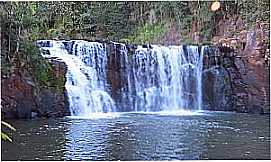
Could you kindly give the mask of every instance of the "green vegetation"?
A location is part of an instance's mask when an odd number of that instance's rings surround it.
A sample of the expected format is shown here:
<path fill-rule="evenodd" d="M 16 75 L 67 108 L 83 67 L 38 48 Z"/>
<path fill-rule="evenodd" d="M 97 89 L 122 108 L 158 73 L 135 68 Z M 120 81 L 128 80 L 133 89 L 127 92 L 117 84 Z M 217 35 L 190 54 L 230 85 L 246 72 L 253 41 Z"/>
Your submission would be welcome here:
<path fill-rule="evenodd" d="M 256 1 L 248 0 L 243 0 L 239 1 L 222 1 L 220 9 L 214 13 L 210 9 L 212 2 L 196 1 L 190 2 L 186 1 L 162 2 L 53 2 L 0 2 L 0 10 L 1 24 L 0 28 L 1 36 L 1 67 L 2 77 L 8 78 L 15 71 L 32 76 L 35 83 L 38 87 L 51 87 L 55 89 L 63 88 L 64 78 L 57 80 L 53 76 L 52 66 L 46 59 L 42 58 L 38 49 L 35 45 L 36 39 L 90 39 L 88 40 L 103 39 L 131 43 L 137 43 L 141 44 L 158 42 L 170 33 L 172 35 L 178 35 L 178 41 L 188 44 L 209 44 L 212 37 L 216 35 L 219 21 L 233 17 L 240 17 L 246 22 L 245 27 L 248 28 L 259 21 L 269 24 L 270 2 L 267 0 L 260 0 Z M 195 42 L 194 32 L 201 38 L 199 42 Z M 176 30 L 171 31 L 170 26 L 175 26 Z"/>
<path fill-rule="evenodd" d="M 244 21 L 245 19 L 246 25 L 247 23 L 246 27 L 249 29 L 250 26 L 260 21 L 268 23 L 270 22 L 270 1 L 268 0 L 241 0 L 243 1 L 238 1 L 236 2 L 234 8 L 233 5 L 229 6 L 228 5 L 228 10 L 230 10 L 230 11 L 235 9 L 237 14 L 241 16 Z"/>
<path fill-rule="evenodd" d="M 34 41 L 38 39 L 72 39 L 76 38 L 89 39 L 107 39 L 117 41 L 124 39 L 136 43 L 146 43 L 154 39 L 157 39 L 166 32 L 169 24 L 175 24 L 180 32 L 182 41 L 189 41 L 191 39 L 190 32 L 199 32 L 202 36 L 204 41 L 209 41 L 216 32 L 218 20 L 227 19 L 233 16 L 239 16 L 247 23 L 246 27 L 258 21 L 269 22 L 269 0 L 263 0 L 254 1 L 250 0 L 242 0 L 240 1 L 222 1 L 220 10 L 213 12 L 210 9 L 212 2 L 198 1 L 150 2 L 1 2 L 1 9 L 0 11 L 3 22 L 1 31 L 9 35 L 14 36 L 14 39 L 10 39 L 12 44 L 20 40 L 27 40 Z"/>
<path fill-rule="evenodd" d="M 9 129 L 13 131 L 16 131 L 16 129 L 8 123 L 3 121 L 1 121 L 2 126 L 4 126 Z M 11 143 L 12 141 L 12 140 L 7 134 L 2 131 L 1 132 L 1 139 L 10 141 Z"/>
<path fill-rule="evenodd" d="M 169 28 L 172 24 L 178 29 L 171 34 L 180 36 L 180 41 L 185 43 L 194 44 L 200 42 L 195 42 L 192 34 L 196 33 L 201 37 L 200 44 L 208 44 L 213 36 L 216 35 L 219 21 L 233 17 L 240 17 L 246 22 L 245 27 L 248 28 L 259 21 L 269 24 L 270 2 L 267 0 L 260 0 L 256 1 L 248 0 L 242 0 L 240 1 L 222 1 L 220 10 L 213 12 L 210 9 L 212 2 L 196 1 L 190 2 L 186 1 L 162 2 L 0 2 L 1 32 L 1 65 L 2 76 L 8 77 L 15 69 L 19 69 L 27 71 L 34 74 L 34 79 L 39 85 L 46 86 L 57 87 L 62 81 L 53 82 L 51 65 L 37 53 L 40 53 L 33 43 L 38 39 L 104 39 L 132 43 L 151 43 L 163 38 L 170 31 Z"/>
<path fill-rule="evenodd" d="M 64 78 L 60 79 L 53 78 L 53 74 L 52 67 L 48 60 L 44 59 L 39 53 L 40 53 L 39 49 L 35 45 L 35 40 L 43 38 L 57 36 L 62 32 L 63 26 L 52 25 L 58 30 L 54 30 L 54 28 L 49 29 L 50 24 L 50 18 L 54 13 L 54 9 L 59 10 L 59 8 L 54 8 L 58 5 L 51 6 L 49 2 L 47 6 L 43 3 L 29 2 L 1 2 L 0 11 L 1 15 L 1 67 L 2 77 L 8 78 L 10 75 L 16 71 L 23 75 L 31 76 L 37 87 L 50 87 L 56 89 L 63 89 L 64 82 Z M 51 10 L 47 9 L 45 13 L 43 6 L 48 8 L 49 5 Z M 65 31 L 64 33 L 69 33 L 69 31 Z M 57 34 L 57 31 L 61 31 L 61 32 Z"/>
<path fill-rule="evenodd" d="M 225 20 L 239 17 L 245 21 L 244 28 L 249 29 L 259 21 L 269 24 L 270 18 L 270 0 L 239 0 L 237 1 L 221 1 L 221 8 L 215 12 L 210 11 L 210 6 L 213 2 L 198 1 L 188 2 L 190 1 L 140 2 L 64 2 L 59 1 L 43 2 L 0 2 L 0 37 L 1 59 L 1 79 L 8 78 L 14 73 L 31 77 L 36 87 L 36 93 L 43 87 L 59 90 L 63 89 L 65 78 L 54 78 L 53 69 L 52 64 L 41 56 L 39 50 L 35 45 L 35 41 L 39 39 L 103 39 L 131 43 L 148 43 L 157 42 L 170 32 L 171 34 L 180 36 L 180 41 L 189 44 L 210 44 L 210 40 L 217 34 L 220 20 Z M 196 33 L 202 38 L 200 42 L 196 42 L 192 34 Z M 12 140 L 6 134 L 1 133 L 2 139 Z M 170 25 L 175 26 L 177 31 L 170 31 Z M 2 122 L 6 126 L 13 129 L 11 126 Z"/>
<path fill-rule="evenodd" d="M 156 39 L 162 37 L 166 32 L 166 27 L 164 25 L 160 24 L 151 24 L 147 23 L 142 27 L 138 27 L 137 31 L 132 36 L 128 37 L 128 41 L 129 40 L 134 43 L 141 44 L 148 42 L 152 42 Z"/>
<path fill-rule="evenodd" d="M 2 76 L 7 77 L 17 69 L 34 74 L 34 79 L 38 85 L 52 87 L 56 88 L 61 86 L 63 80 L 57 81 L 52 77 L 52 68 L 50 64 L 38 54 L 39 50 L 35 46 L 34 42 L 38 39 L 104 39 L 132 43 L 151 43 L 163 38 L 170 31 L 169 28 L 172 24 L 177 27 L 177 31 L 172 33 L 174 35 L 179 35 L 181 42 L 192 44 L 199 43 L 195 41 L 191 34 L 196 33 L 201 37 L 200 44 L 209 44 L 212 37 L 216 34 L 219 20 L 228 19 L 232 17 L 240 17 L 246 22 L 245 27 L 248 28 L 259 21 L 269 23 L 270 3 L 268 0 L 260 0 L 256 1 L 248 0 L 243 0 L 239 1 L 225 1 L 221 2 L 221 8 L 214 13 L 210 9 L 212 2 L 196 1 L 190 2 L 186 1 L 162 2 L 1 2 L 0 8 L 1 26 L 1 65 Z"/>

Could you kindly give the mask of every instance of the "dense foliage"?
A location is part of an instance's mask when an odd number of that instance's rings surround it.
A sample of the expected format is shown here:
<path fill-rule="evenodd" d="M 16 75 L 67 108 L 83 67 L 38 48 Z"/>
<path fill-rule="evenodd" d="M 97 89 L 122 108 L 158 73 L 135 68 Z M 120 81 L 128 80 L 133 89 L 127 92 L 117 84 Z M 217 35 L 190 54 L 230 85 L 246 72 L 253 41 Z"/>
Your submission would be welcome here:
<path fill-rule="evenodd" d="M 255 1 L 249 0 L 242 0 L 240 1 L 225 1 L 221 2 L 221 9 L 214 13 L 210 9 L 212 2 L 202 1 L 195 1 L 191 2 L 187 1 L 161 2 L 1 2 L 1 17 L 3 21 L 2 26 L 2 34 L 6 34 L 14 36 L 10 41 L 15 41 L 27 38 L 34 40 L 43 38 L 47 39 L 58 38 L 83 38 L 92 39 L 99 38 L 117 40 L 134 36 L 137 34 L 142 38 L 142 33 L 147 27 L 152 26 L 151 30 L 156 31 L 154 28 L 160 28 L 163 24 L 165 29 L 170 24 L 174 23 L 183 34 L 184 40 L 188 33 L 196 27 L 202 34 L 206 40 L 210 39 L 214 34 L 214 29 L 217 24 L 217 20 L 222 19 L 226 19 L 233 15 L 239 15 L 246 21 L 248 25 L 259 20 L 269 22 L 269 0 L 259 0 Z M 150 36 L 146 33 L 146 37 Z M 162 32 L 159 29 L 157 32 Z M 11 43 L 16 46 L 16 43 Z"/>
<path fill-rule="evenodd" d="M 1 56 L 2 70 L 3 74 L 8 76 L 14 67 L 28 70 L 36 74 L 36 78 L 37 82 L 44 83 L 49 81 L 48 76 L 50 73 L 50 65 L 36 53 L 38 52 L 34 45 L 35 40 L 40 39 L 106 39 L 118 41 L 123 41 L 135 43 L 154 43 L 165 35 L 170 32 L 171 25 L 177 28 L 178 32 L 173 31 L 172 35 L 180 35 L 180 41 L 185 42 L 193 42 L 191 33 L 196 33 L 202 37 L 202 41 L 208 41 L 215 35 L 219 20 L 226 19 L 232 16 L 237 15 L 243 19 L 247 28 L 258 21 L 269 22 L 270 3 L 269 0 L 242 0 L 238 1 L 221 1 L 221 8 L 215 12 L 210 11 L 210 6 L 213 2 L 200 1 L 148 2 L 52 2 L 1 2 L 0 8 L 1 24 Z"/>

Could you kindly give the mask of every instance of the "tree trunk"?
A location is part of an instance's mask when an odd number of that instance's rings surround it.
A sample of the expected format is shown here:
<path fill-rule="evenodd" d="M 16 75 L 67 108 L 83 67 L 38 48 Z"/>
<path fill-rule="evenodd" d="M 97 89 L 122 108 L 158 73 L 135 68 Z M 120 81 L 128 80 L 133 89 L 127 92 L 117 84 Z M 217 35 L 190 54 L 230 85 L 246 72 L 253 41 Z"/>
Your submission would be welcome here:
<path fill-rule="evenodd" d="M 0 56 L 2 56 L 2 35 L 1 24 L 0 27 Z"/>
<path fill-rule="evenodd" d="M 18 56 L 19 46 L 20 36 L 21 30 L 21 26 L 19 26 L 17 38 L 17 43 L 16 41 L 17 44 L 16 49 L 16 53 Z"/>

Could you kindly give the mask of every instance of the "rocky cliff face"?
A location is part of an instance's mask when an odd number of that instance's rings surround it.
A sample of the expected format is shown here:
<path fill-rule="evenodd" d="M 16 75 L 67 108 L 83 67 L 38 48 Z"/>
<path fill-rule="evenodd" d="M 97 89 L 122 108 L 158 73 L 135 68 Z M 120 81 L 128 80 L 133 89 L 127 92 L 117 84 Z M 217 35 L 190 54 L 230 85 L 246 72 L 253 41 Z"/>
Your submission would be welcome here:
<path fill-rule="evenodd" d="M 269 65 L 269 61 L 264 58 L 262 53 L 267 48 L 253 43 L 254 40 L 248 36 L 246 45 L 242 51 L 220 45 L 210 46 L 205 50 L 203 62 L 204 62 L 202 83 L 203 87 L 203 109 L 209 110 L 226 111 L 232 111 L 250 113 L 270 113 L 270 108 Z M 53 66 L 53 79 L 61 81 L 62 88 L 37 87 L 30 75 L 26 75 L 18 70 L 13 73 L 9 78 L 2 77 L 1 82 L 2 86 L 1 90 L 2 98 L 2 118 L 23 118 L 46 117 L 60 117 L 70 115 L 67 93 L 65 89 L 65 76 L 67 69 L 65 63 L 52 59 L 50 61 Z M 121 90 L 126 84 L 125 76 L 121 73 L 123 66 L 121 55 L 121 46 L 106 42 L 109 54 L 107 74 L 108 82 L 112 89 L 111 96 L 118 102 Z M 134 45 L 127 45 L 129 55 L 133 55 L 135 47 Z M 72 42 L 66 42 L 65 46 L 68 51 L 71 50 Z"/>
<path fill-rule="evenodd" d="M 60 86 L 56 89 L 57 88 L 42 88 L 36 98 L 36 101 L 38 105 L 38 110 L 37 112 L 38 116 L 45 117 L 61 117 L 65 116 L 70 115 L 69 105 L 67 93 L 65 86 L 66 79 L 65 77 L 67 70 L 66 64 L 57 60 L 51 59 L 50 62 L 52 63 L 53 67 L 53 76 L 54 80 L 59 80 L 58 86 Z"/>
<path fill-rule="evenodd" d="M 203 109 L 219 111 L 232 111 L 246 113 L 256 113 L 261 114 L 266 113 L 270 113 L 270 106 L 269 65 L 269 61 L 264 56 L 263 52 L 268 52 L 266 46 L 259 46 L 249 47 L 252 43 L 248 41 L 252 41 L 248 35 L 246 38 L 246 45 L 243 50 L 238 49 L 234 46 L 230 47 L 226 45 L 217 44 L 206 48 L 204 54 L 204 61 L 202 85 L 203 85 Z M 115 48 L 109 45 L 107 50 L 110 52 L 109 59 L 108 81 L 112 88 L 112 95 L 115 100 L 118 100 L 119 93 L 121 93 L 120 89 L 126 85 L 124 77 L 121 72 L 122 65 L 120 56 L 120 47 L 116 46 Z M 133 51 L 134 47 L 131 45 L 127 45 L 129 50 Z"/>
<path fill-rule="evenodd" d="M 228 70 L 231 80 L 230 82 L 232 87 L 232 95 L 234 100 L 236 111 L 240 112 L 265 113 L 270 113 L 270 52 L 269 46 L 270 38 L 270 24 L 259 22 L 250 27 L 250 30 L 245 29 L 245 25 L 241 18 L 235 17 L 225 20 L 221 20 L 219 23 L 219 28 L 216 30 L 218 31 L 212 41 L 214 45 L 222 45 L 227 47 L 231 47 L 235 52 L 232 57 L 230 56 L 230 60 L 232 60 L 229 65 L 225 59 L 221 60 L 224 64 L 223 67 Z M 226 58 L 224 54 L 221 55 Z"/>
<path fill-rule="evenodd" d="M 12 73 L 10 77 L 6 78 L 2 75 L 1 78 L 1 113 L 2 119 L 8 118 L 12 118 L 21 119 L 19 118 L 28 119 L 38 117 L 62 117 L 70 114 L 69 109 L 66 91 L 64 86 L 65 82 L 64 80 L 62 89 L 57 90 L 49 87 L 40 87 L 35 83 L 33 78 L 28 74 L 23 72 L 19 68 Z M 66 65 L 62 62 L 51 60 L 52 65 L 54 74 L 53 75 L 54 79 L 57 80 L 61 78 L 65 78 L 66 69 Z"/>
<path fill-rule="evenodd" d="M 269 102 L 270 104 L 269 81 L 269 66 L 266 64 L 256 65 L 251 63 L 247 57 L 240 57 L 239 54 L 233 51 L 225 51 L 225 48 L 219 48 L 215 50 L 211 48 L 207 50 L 204 59 L 203 85 L 203 89 L 204 105 L 205 109 L 213 110 L 232 111 L 240 112 L 257 113 L 270 113 Z"/>
<path fill-rule="evenodd" d="M 230 71 L 227 69 L 232 67 L 234 63 L 234 58 L 229 50 L 227 51 L 223 51 L 222 52 L 223 48 L 219 48 L 209 47 L 205 50 L 203 61 L 203 83 L 202 82 L 203 88 L 203 105 L 204 109 L 211 110 L 233 111 L 234 109 L 233 94 L 232 83 L 231 85 L 232 80 Z M 235 73 L 235 70 L 231 71 Z"/>

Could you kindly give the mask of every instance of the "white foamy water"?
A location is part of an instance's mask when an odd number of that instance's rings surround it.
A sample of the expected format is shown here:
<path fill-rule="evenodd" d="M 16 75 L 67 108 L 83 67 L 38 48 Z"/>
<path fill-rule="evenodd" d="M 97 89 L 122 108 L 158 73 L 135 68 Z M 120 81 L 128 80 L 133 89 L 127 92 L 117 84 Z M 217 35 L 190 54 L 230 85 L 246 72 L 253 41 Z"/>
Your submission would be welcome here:
<path fill-rule="evenodd" d="M 71 113 L 72 116 L 88 117 L 103 116 L 102 113 L 131 111 L 134 112 L 159 112 L 163 115 L 169 115 L 173 114 L 180 115 L 193 115 L 197 111 L 201 110 L 202 104 L 202 79 L 203 57 L 204 47 L 194 46 L 161 46 L 153 45 L 149 48 L 138 46 L 133 54 L 129 54 L 126 45 L 117 43 L 113 43 L 113 47 L 116 53 L 110 55 L 107 53 L 106 44 L 95 42 L 90 42 L 79 40 L 74 41 L 69 41 L 70 49 L 68 54 L 67 44 L 63 41 L 49 41 L 51 47 L 41 47 L 50 51 L 50 57 L 57 57 L 66 63 L 68 67 L 66 87 L 68 93 Z M 115 57 L 110 66 L 115 66 L 120 67 L 119 71 L 121 78 L 115 78 L 117 82 L 121 83 L 121 88 L 116 90 L 117 98 L 111 98 L 111 85 L 108 84 L 107 74 L 109 58 Z"/>
<path fill-rule="evenodd" d="M 153 45 L 152 48 L 144 48 L 139 45 L 136 51 L 132 58 L 132 64 L 125 60 L 122 64 L 126 64 L 130 65 L 129 70 L 122 71 L 128 76 L 124 79 L 128 80 L 127 88 L 122 92 L 124 101 L 122 102 L 130 104 L 134 111 L 143 111 L 147 112 L 162 111 L 168 111 L 173 112 L 182 110 L 182 112 L 192 110 L 201 110 L 202 102 L 202 76 L 203 58 L 204 46 L 200 50 L 198 46 L 186 46 L 185 52 L 183 46 L 171 46 L 167 47 L 163 46 L 157 46 Z M 127 51 L 125 55 L 128 55 Z M 128 98 L 128 101 L 124 100 Z"/>
<path fill-rule="evenodd" d="M 94 42 L 87 42 L 81 41 L 75 42 L 77 47 L 72 54 L 68 54 L 67 50 L 64 49 L 62 42 L 52 41 L 52 47 L 42 47 L 50 51 L 50 55 L 44 57 L 56 57 L 60 59 L 66 63 L 68 70 L 66 76 L 67 80 L 65 86 L 67 90 L 68 94 L 71 113 L 72 116 L 76 116 L 89 117 L 95 114 L 100 114 L 104 112 L 115 112 L 115 104 L 113 100 L 110 96 L 105 90 L 106 80 L 104 68 L 106 61 L 106 57 L 101 55 L 106 55 L 106 51 L 102 44 Z M 96 62 L 95 52 L 100 55 L 100 59 L 96 59 L 100 62 Z"/>

